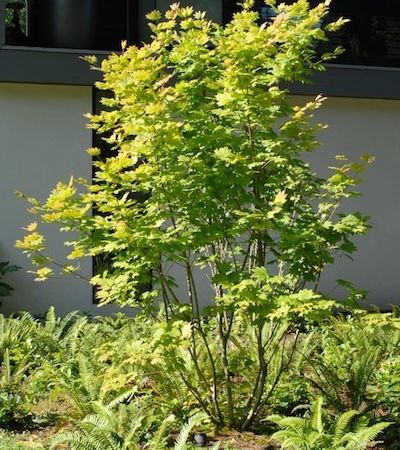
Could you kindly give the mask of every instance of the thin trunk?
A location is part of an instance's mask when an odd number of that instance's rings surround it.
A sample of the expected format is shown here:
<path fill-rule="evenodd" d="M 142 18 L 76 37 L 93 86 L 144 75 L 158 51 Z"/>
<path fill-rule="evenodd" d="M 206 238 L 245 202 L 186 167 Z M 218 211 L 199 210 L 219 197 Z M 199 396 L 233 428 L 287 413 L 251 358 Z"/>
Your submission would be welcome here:
<path fill-rule="evenodd" d="M 262 332 L 263 326 L 260 326 L 257 331 L 257 345 L 259 364 L 259 373 L 257 378 L 257 382 L 253 390 L 253 395 L 250 397 L 248 405 L 250 409 L 249 413 L 244 421 L 242 425 L 242 429 L 246 430 L 250 424 L 254 416 L 254 412 L 257 408 L 261 401 L 264 391 L 265 384 L 268 373 L 268 367 L 265 358 L 265 350 L 264 345 L 262 341 Z"/>
<path fill-rule="evenodd" d="M 181 371 L 179 371 L 180 376 L 182 380 L 188 389 L 199 404 L 203 410 L 210 418 L 213 423 L 218 427 L 222 427 L 225 423 L 221 422 L 219 417 L 215 417 L 209 409 L 206 403 L 205 403 L 197 389 L 187 380 Z"/>
<path fill-rule="evenodd" d="M 188 256 L 186 256 L 186 262 L 187 280 L 189 296 L 193 311 L 194 315 L 193 319 L 197 325 L 199 333 L 204 343 L 211 368 L 213 381 L 213 395 L 212 395 L 214 406 L 217 412 L 220 422 L 224 423 L 223 422 L 223 416 L 220 407 L 219 402 L 219 398 L 217 377 L 217 373 L 214 358 L 211 351 L 207 338 L 206 334 L 203 329 L 201 321 L 199 303 L 193 275 Z"/>
<path fill-rule="evenodd" d="M 278 373 L 267 394 L 264 398 L 261 398 L 257 407 L 253 411 L 250 417 L 247 418 L 242 427 L 243 430 L 246 430 L 252 425 L 268 402 L 276 387 L 279 382 L 282 375 L 289 367 L 291 363 L 296 349 L 299 336 L 299 332 L 297 332 L 295 340 L 292 349 L 287 362 L 284 366 L 282 363 Z M 282 360 L 285 349 L 286 342 L 286 334 L 282 346 Z"/>
<path fill-rule="evenodd" d="M 220 337 L 222 345 L 222 360 L 225 382 L 226 387 L 227 403 L 228 424 L 231 429 L 234 425 L 234 409 L 232 391 L 232 385 L 231 378 L 229 370 L 228 345 L 230 330 L 229 328 L 225 334 L 223 324 L 223 318 L 220 314 L 218 319 L 219 323 L 219 329 Z"/>

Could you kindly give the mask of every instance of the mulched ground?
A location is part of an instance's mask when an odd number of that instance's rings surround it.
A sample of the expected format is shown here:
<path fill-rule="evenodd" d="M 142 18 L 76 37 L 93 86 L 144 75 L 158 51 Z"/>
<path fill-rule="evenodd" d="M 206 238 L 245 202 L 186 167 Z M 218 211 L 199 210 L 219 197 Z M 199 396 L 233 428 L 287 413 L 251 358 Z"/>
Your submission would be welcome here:
<path fill-rule="evenodd" d="M 12 432 L 4 430 L 7 436 L 13 438 L 17 442 L 21 444 L 26 444 L 30 446 L 28 447 L 34 449 L 42 445 L 47 445 L 50 443 L 51 439 L 56 433 L 56 428 L 50 427 L 45 428 L 40 428 L 33 430 L 21 430 Z"/>
<path fill-rule="evenodd" d="M 228 443 L 236 450 L 275 450 L 280 449 L 278 445 L 274 444 L 271 440 L 264 436 L 260 436 L 249 432 L 244 433 L 234 432 L 225 433 L 220 435 L 215 438 L 216 440 Z M 55 435 L 58 430 L 54 426 L 45 428 L 8 433 L 6 434 L 15 438 L 17 442 L 27 444 L 33 449 L 41 445 L 49 445 L 51 438 Z M 384 450 L 384 448 L 378 445 L 367 448 L 370 450 Z M 56 450 L 67 450 L 69 446 L 58 446 Z"/>
<path fill-rule="evenodd" d="M 278 446 L 276 446 L 271 442 L 269 438 L 251 433 L 243 432 L 245 433 L 234 432 L 230 432 L 217 437 L 219 441 L 231 443 L 232 447 L 238 450 L 274 450 L 278 448 Z"/>

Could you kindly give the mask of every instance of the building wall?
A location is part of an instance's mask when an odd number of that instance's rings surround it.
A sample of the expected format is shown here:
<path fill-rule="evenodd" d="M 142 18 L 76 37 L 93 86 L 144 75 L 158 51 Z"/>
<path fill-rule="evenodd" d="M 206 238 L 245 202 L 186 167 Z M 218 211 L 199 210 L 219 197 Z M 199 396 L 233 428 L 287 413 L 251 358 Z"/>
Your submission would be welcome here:
<path fill-rule="evenodd" d="M 369 292 L 368 298 L 371 303 L 387 308 L 392 304 L 400 304 L 400 278 L 399 274 L 400 246 L 400 210 L 399 206 L 400 190 L 400 100 L 361 99 L 347 98 L 330 98 L 316 114 L 316 120 L 328 124 L 328 128 L 320 133 L 321 146 L 311 158 L 312 165 L 321 176 L 329 175 L 328 166 L 335 165 L 334 154 L 346 154 L 350 160 L 355 160 L 365 153 L 375 156 L 376 160 L 363 175 L 363 183 L 360 187 L 361 197 L 346 201 L 344 210 L 351 211 L 357 210 L 371 217 L 371 228 L 367 235 L 356 240 L 359 248 L 353 260 L 342 258 L 333 266 L 327 269 L 322 279 L 321 287 L 326 293 L 340 294 L 340 289 L 335 289 L 336 279 L 340 278 L 352 281 L 356 286 Z M 305 102 L 307 98 L 295 97 L 296 102 Z"/>
<path fill-rule="evenodd" d="M 0 134 L 1 138 L 0 161 L 0 261 L 7 260 L 22 267 L 17 273 L 7 276 L 7 280 L 16 288 L 12 296 L 3 298 L 1 312 L 8 313 L 19 310 L 29 310 L 36 314 L 41 314 L 51 305 L 55 304 L 60 315 L 74 309 L 95 313 L 96 309 L 92 304 L 90 284 L 81 281 L 69 279 L 58 279 L 43 283 L 34 283 L 32 275 L 27 272 L 31 267 L 27 258 L 14 248 L 15 240 L 22 237 L 24 232 L 21 228 L 34 219 L 26 210 L 27 204 L 14 195 L 15 190 L 19 190 L 31 196 L 44 199 L 56 182 L 61 180 L 68 181 L 71 175 L 89 177 L 91 173 L 90 157 L 83 151 L 91 145 L 91 132 L 85 128 L 86 119 L 82 115 L 92 109 L 91 87 L 9 84 L 0 84 Z M 65 251 L 59 236 L 53 226 L 45 231 L 53 256 L 57 259 L 61 259 Z M 86 261 L 82 266 L 82 272 L 88 277 L 91 273 L 91 261 Z"/>
<path fill-rule="evenodd" d="M 14 248 L 15 240 L 22 237 L 24 232 L 21 228 L 34 219 L 26 210 L 27 204 L 15 196 L 15 189 L 43 200 L 57 181 L 69 179 L 72 174 L 87 177 L 90 173 L 90 158 L 84 154 L 84 149 L 91 145 L 91 132 L 85 128 L 84 112 L 91 112 L 91 88 L 42 85 L 0 84 L 0 132 L 1 138 L 0 161 L 0 260 L 8 260 L 22 267 L 20 271 L 6 278 L 15 288 L 14 295 L 3 299 L 1 311 L 7 313 L 17 310 L 29 310 L 35 313 L 41 313 L 53 304 L 57 304 L 58 311 L 62 313 L 75 308 L 84 309 L 89 308 L 90 287 L 82 282 L 73 280 L 53 280 L 48 283 L 35 283 L 31 274 L 26 273 L 31 267 L 27 258 Z M 46 233 L 49 245 L 54 248 L 54 258 L 60 258 L 65 253 L 55 230 L 51 228 Z M 90 274 L 90 263 L 86 262 L 82 268 L 86 275 Z"/>

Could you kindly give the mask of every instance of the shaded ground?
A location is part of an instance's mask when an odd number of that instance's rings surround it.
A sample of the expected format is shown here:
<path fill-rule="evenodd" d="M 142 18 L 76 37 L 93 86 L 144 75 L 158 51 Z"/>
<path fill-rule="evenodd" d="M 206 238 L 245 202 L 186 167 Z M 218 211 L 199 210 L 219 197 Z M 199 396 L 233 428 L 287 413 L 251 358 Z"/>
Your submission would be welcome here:
<path fill-rule="evenodd" d="M 236 450 L 274 450 L 278 447 L 271 445 L 266 437 L 261 436 L 257 436 L 251 433 L 230 432 L 217 437 L 217 439 L 227 444 Z M 57 429 L 53 427 L 46 428 L 28 431 L 14 432 L 9 432 L 5 433 L 17 443 L 28 449 L 35 449 L 40 450 L 47 449 L 52 437 L 56 434 Z M 57 450 L 65 450 L 69 448 L 66 446 L 58 446 Z"/>
<path fill-rule="evenodd" d="M 26 430 L 18 432 L 8 432 L 0 430 L 0 441 L 6 436 L 11 438 L 15 444 L 22 445 L 16 449 L 27 449 L 48 450 L 52 437 L 59 431 L 54 427 L 47 427 L 45 428 L 30 430 Z M 264 436 L 260 436 L 250 433 L 229 432 L 219 435 L 215 439 L 229 445 L 229 448 L 233 448 L 236 450 L 276 450 L 280 447 Z M 373 445 L 367 448 L 370 450 L 383 450 L 384 447 L 377 445 Z M 59 445 L 56 450 L 67 450 L 69 446 Z M 1 450 L 6 447 L 0 445 Z"/>
<path fill-rule="evenodd" d="M 50 444 L 50 441 L 56 432 L 56 428 L 45 428 L 41 429 L 37 429 L 28 431 L 15 431 L 11 432 L 9 431 L 1 430 L 0 438 L 4 447 L 0 448 L 6 448 L 5 445 L 11 445 L 15 444 L 17 447 L 15 448 L 23 448 L 36 449 L 40 450 L 47 447 L 43 447 Z M 8 443 L 8 437 L 11 440 Z"/>
<path fill-rule="evenodd" d="M 274 446 L 270 439 L 264 436 L 259 436 L 252 433 L 229 432 L 229 434 L 218 436 L 218 439 L 224 442 L 230 443 L 235 449 L 240 450 L 273 450 L 279 447 Z"/>

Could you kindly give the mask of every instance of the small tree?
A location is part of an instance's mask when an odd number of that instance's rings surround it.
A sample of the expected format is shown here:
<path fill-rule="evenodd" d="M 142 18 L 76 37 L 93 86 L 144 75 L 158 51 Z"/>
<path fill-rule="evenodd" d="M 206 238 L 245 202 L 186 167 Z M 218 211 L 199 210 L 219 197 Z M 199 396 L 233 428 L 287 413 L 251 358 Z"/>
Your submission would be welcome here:
<path fill-rule="evenodd" d="M 328 1 L 312 9 L 306 0 L 276 7 L 276 16 L 271 22 L 260 24 L 251 0 L 244 0 L 242 9 L 225 28 L 208 20 L 204 14 L 173 4 L 163 19 L 159 11 L 148 14 L 154 39 L 148 44 L 126 48 L 120 55 L 112 55 L 100 65 L 104 78 L 96 87 L 113 92 L 112 98 L 104 98 L 104 112 L 90 116 L 91 128 L 105 135 L 117 153 L 94 163 L 96 170 L 93 184 L 73 179 L 67 184 L 59 183 L 44 204 L 30 198 L 33 210 L 43 221 L 61 224 L 62 230 L 78 232 L 78 237 L 66 244 L 72 247 L 69 259 L 105 254 L 111 262 L 110 268 L 92 278 L 101 304 L 113 302 L 141 307 L 148 314 L 154 310 L 154 300 L 161 299 L 164 320 L 155 325 L 151 353 L 161 358 L 167 369 L 183 380 L 190 394 L 217 425 L 248 427 L 261 415 L 282 372 L 290 363 L 293 349 L 287 358 L 278 357 L 276 348 L 288 339 L 292 350 L 299 334 L 293 326 L 300 316 L 314 317 L 329 310 L 336 304 L 317 293 L 318 280 L 325 266 L 334 261 L 335 254 L 354 252 L 351 236 L 366 233 L 366 220 L 359 214 L 336 215 L 341 200 L 354 196 L 355 176 L 370 159 L 352 165 L 341 156 L 329 179 L 317 178 L 302 156 L 317 147 L 316 134 L 323 126 L 311 123 L 312 113 L 324 100 L 319 96 L 303 106 L 292 105 L 285 86 L 295 81 L 305 82 L 313 70 L 322 70 L 322 62 L 335 54 L 317 56 L 316 45 L 326 40 L 326 32 L 336 30 L 345 21 L 325 24 Z M 246 330 L 257 347 L 252 370 L 244 377 L 250 388 L 245 395 L 235 383 L 232 356 L 236 349 L 231 334 L 238 329 Z M 37 279 L 43 280 L 52 274 L 51 259 L 44 255 L 44 239 L 31 223 L 29 235 L 17 243 L 38 264 Z M 202 319 L 197 272 L 198 268 L 208 272 L 215 307 L 208 309 L 208 320 Z M 169 270 L 171 265 L 179 266 L 186 274 L 186 293 L 176 283 Z M 194 381 L 185 375 L 185 363 L 179 352 L 183 347 L 190 356 L 197 375 Z M 204 350 L 206 362 L 199 366 L 199 348 Z M 98 155 L 99 149 L 89 149 L 90 155 Z M 77 267 L 66 266 L 67 272 L 75 272 Z M 151 280 L 152 287 L 142 291 Z"/>

